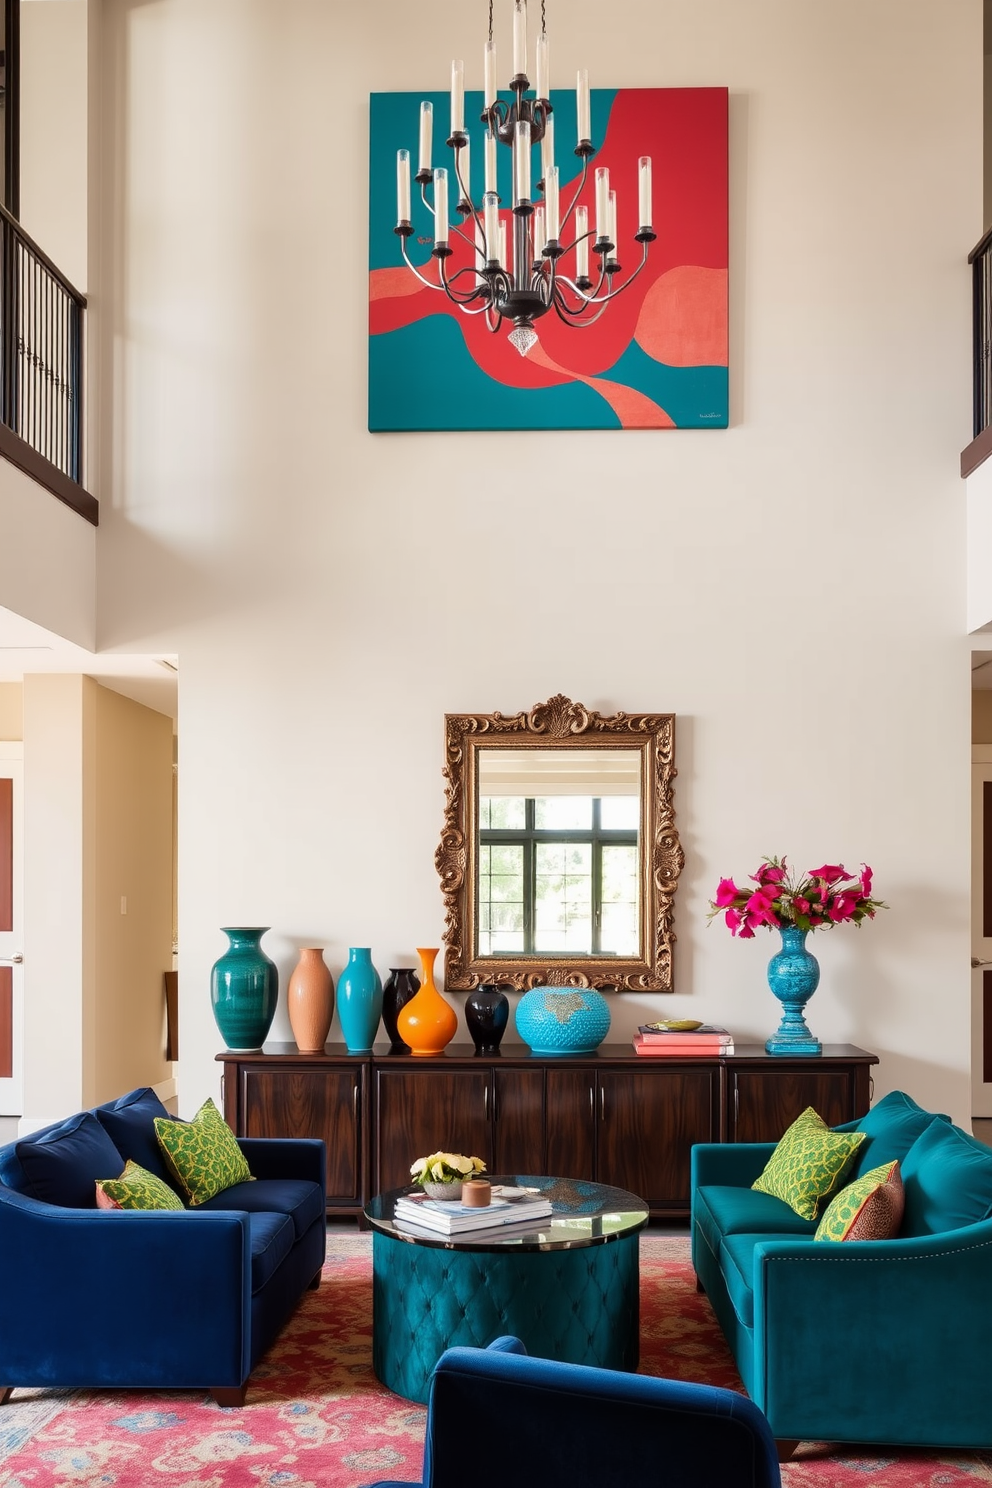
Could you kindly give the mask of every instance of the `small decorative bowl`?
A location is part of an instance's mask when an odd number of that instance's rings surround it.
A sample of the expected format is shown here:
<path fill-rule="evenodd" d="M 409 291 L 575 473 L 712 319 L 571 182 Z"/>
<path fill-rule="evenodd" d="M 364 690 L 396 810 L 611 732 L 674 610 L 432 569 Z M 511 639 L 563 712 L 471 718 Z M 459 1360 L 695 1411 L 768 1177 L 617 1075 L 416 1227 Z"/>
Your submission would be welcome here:
<path fill-rule="evenodd" d="M 447 1182 L 427 1182 L 422 1185 L 424 1191 L 430 1199 L 442 1202 L 458 1202 L 462 1196 L 462 1180 Z"/>

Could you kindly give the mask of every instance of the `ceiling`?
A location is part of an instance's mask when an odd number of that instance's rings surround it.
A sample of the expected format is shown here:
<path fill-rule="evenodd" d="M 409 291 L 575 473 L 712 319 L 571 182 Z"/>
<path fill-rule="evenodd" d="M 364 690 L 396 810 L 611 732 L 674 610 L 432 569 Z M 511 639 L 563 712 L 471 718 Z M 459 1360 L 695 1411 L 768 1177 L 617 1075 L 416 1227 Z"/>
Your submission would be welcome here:
<path fill-rule="evenodd" d="M 175 719 L 177 715 L 178 659 L 175 655 L 138 655 L 122 653 L 91 653 L 0 606 L 0 682 L 19 682 L 28 673 L 79 673 L 92 677 L 100 683 L 140 703 Z"/>

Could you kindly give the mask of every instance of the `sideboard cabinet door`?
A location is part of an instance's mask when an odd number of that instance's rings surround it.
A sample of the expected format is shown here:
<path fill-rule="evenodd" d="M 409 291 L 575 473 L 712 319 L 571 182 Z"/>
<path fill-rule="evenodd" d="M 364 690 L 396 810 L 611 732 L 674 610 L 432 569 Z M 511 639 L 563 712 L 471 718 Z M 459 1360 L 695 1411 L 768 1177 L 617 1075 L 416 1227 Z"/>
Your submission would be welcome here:
<path fill-rule="evenodd" d="M 240 1136 L 267 1138 L 303 1137 L 324 1139 L 326 1146 L 328 1212 L 361 1205 L 365 1200 L 362 1126 L 367 1072 L 365 1065 L 311 1069 L 268 1068 L 247 1064 L 240 1066 Z"/>
<path fill-rule="evenodd" d="M 857 1066 L 813 1067 L 808 1066 L 733 1068 L 729 1071 L 730 1105 L 728 1126 L 730 1140 L 745 1142 L 777 1141 L 792 1122 L 808 1107 L 812 1107 L 830 1127 L 856 1119 L 867 1107 L 867 1101 L 859 1099 Z"/>
<path fill-rule="evenodd" d="M 448 1070 L 422 1066 L 405 1069 L 375 1067 L 374 1075 L 375 1086 L 373 1192 L 381 1193 L 410 1183 L 410 1166 L 416 1159 L 439 1150 L 479 1156 L 493 1171 L 491 1071 L 487 1068 L 475 1070 Z"/>
<path fill-rule="evenodd" d="M 548 1174 L 574 1179 L 595 1180 L 595 1143 L 597 1084 L 596 1070 L 592 1068 L 549 1067 L 547 1071 L 546 1170 Z"/>
<path fill-rule="evenodd" d="M 547 1172 L 544 1139 L 544 1069 L 498 1068 L 493 1070 L 494 1092 L 493 1114 L 494 1119 L 492 1172 L 505 1175 L 540 1175 Z"/>
<path fill-rule="evenodd" d="M 649 1070 L 599 1070 L 596 1181 L 625 1189 L 644 1198 L 654 1214 L 685 1211 L 690 1188 L 690 1158 L 692 1143 L 718 1141 L 720 1125 L 720 1069 L 718 1065 L 694 1065 L 689 1069 L 656 1067 Z"/>

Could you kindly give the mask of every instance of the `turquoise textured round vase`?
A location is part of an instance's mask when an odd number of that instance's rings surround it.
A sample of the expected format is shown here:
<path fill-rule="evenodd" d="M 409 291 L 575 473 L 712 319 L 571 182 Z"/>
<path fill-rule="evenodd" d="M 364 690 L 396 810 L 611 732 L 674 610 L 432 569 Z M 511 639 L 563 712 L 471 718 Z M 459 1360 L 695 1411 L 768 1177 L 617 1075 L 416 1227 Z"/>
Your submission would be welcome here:
<path fill-rule="evenodd" d="M 765 1044 L 766 1052 L 772 1055 L 821 1055 L 822 1045 L 811 1033 L 805 1021 L 804 1007 L 818 986 L 820 972 L 817 960 L 805 947 L 807 932 L 795 926 L 781 926 L 782 949 L 770 960 L 767 974 L 770 989 L 783 1005 L 783 1014 L 778 1030 Z"/>
<path fill-rule="evenodd" d="M 347 1051 L 352 1054 L 370 1052 L 379 1026 L 383 1007 L 383 990 L 380 978 L 371 960 L 371 948 L 349 948 L 349 960 L 337 983 L 337 1010 Z"/>
<path fill-rule="evenodd" d="M 229 1048 L 236 1051 L 253 1051 L 261 1048 L 273 1020 L 278 998 L 278 972 L 275 964 L 260 947 L 260 940 L 270 927 L 224 927 L 223 932 L 231 942 L 228 949 L 218 960 L 211 970 L 211 998 L 214 1015 L 222 1037 Z"/>
<path fill-rule="evenodd" d="M 518 1003 L 515 1014 L 516 1029 L 521 1038 L 537 1055 L 546 1056 L 584 1054 L 593 1052 L 604 1040 L 610 1028 L 611 1016 L 607 1000 L 598 991 L 588 988 L 539 986 L 527 991 Z"/>

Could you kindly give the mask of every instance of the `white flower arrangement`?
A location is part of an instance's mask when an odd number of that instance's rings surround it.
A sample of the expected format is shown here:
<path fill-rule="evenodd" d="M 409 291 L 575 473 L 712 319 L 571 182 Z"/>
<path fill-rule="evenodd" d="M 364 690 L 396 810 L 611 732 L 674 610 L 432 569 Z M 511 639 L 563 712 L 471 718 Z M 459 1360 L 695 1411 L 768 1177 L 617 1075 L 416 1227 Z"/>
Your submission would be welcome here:
<path fill-rule="evenodd" d="M 411 1178 L 422 1186 L 435 1183 L 458 1184 L 486 1170 L 486 1164 L 477 1157 L 445 1152 L 439 1152 L 417 1159 L 410 1168 Z"/>

